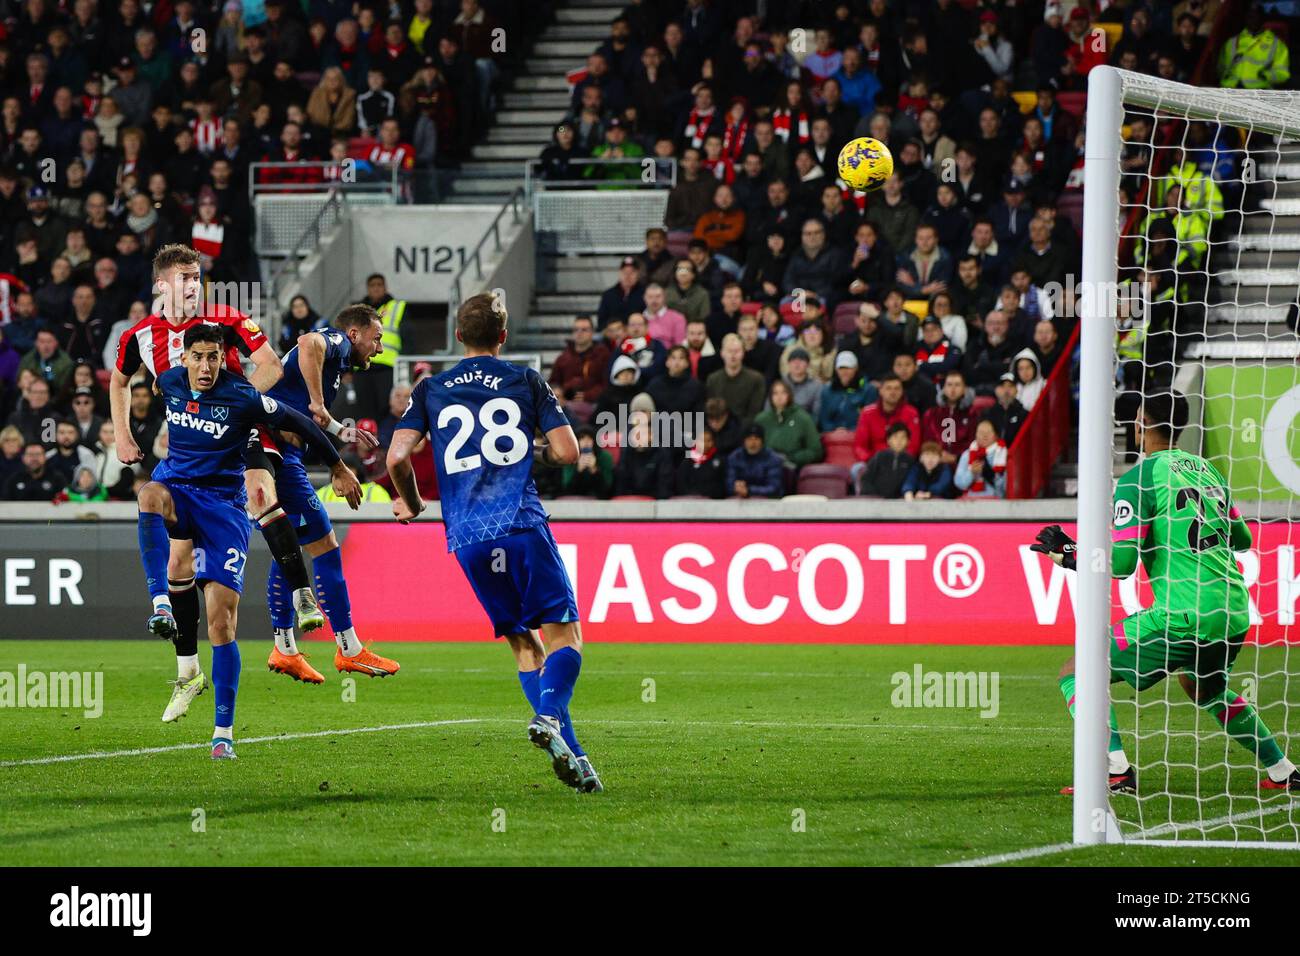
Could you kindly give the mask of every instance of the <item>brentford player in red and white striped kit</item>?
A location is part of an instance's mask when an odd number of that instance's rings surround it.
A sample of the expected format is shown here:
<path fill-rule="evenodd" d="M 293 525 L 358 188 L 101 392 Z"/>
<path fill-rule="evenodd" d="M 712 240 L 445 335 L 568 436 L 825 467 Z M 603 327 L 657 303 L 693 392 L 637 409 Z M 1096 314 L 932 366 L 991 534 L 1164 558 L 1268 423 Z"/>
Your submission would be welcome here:
<path fill-rule="evenodd" d="M 227 369 L 242 376 L 241 355 L 250 358 L 255 368 L 248 381 L 263 394 L 283 376 L 283 365 L 256 322 L 235 308 L 203 303 L 199 252 L 187 246 L 172 243 L 159 249 L 153 264 L 157 311 L 129 328 L 120 339 L 110 387 L 111 412 L 115 428 L 117 458 L 126 465 L 141 462 L 145 456 L 133 438 L 128 419 L 130 380 L 143 366 L 154 378 L 181 362 L 185 330 L 200 322 L 225 328 Z M 325 622 L 316 602 L 294 528 L 279 506 L 269 454 L 279 454 L 269 434 L 252 433 L 246 455 L 245 481 L 250 513 L 256 517 L 272 555 L 293 591 L 293 604 L 299 629 L 310 632 Z M 168 571 L 169 596 L 176 623 L 175 633 L 163 635 L 175 643 L 179 676 L 163 719 L 167 723 L 185 715 L 190 702 L 206 687 L 207 680 L 198 666 L 197 647 L 199 608 L 192 541 L 172 540 Z M 204 555 L 205 561 L 222 560 L 220 556 Z"/>

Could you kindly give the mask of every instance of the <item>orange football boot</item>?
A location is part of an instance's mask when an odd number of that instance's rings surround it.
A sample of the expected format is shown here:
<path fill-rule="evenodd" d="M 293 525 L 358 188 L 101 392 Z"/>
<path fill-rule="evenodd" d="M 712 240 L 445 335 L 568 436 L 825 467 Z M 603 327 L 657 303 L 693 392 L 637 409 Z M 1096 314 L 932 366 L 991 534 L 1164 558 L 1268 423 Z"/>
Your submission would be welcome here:
<path fill-rule="evenodd" d="M 281 673 L 291 677 L 295 680 L 313 684 L 323 684 L 324 676 L 310 665 L 305 655 L 301 653 L 292 656 L 282 653 L 278 647 L 274 647 L 268 659 L 268 669 L 273 672 Z"/>
<path fill-rule="evenodd" d="M 340 672 L 350 671 L 365 674 L 372 677 L 384 677 L 394 674 L 400 669 L 400 665 L 395 661 L 379 656 L 367 648 L 363 648 L 356 656 L 350 658 L 343 655 L 340 649 L 336 648 L 334 662 L 336 669 Z"/>

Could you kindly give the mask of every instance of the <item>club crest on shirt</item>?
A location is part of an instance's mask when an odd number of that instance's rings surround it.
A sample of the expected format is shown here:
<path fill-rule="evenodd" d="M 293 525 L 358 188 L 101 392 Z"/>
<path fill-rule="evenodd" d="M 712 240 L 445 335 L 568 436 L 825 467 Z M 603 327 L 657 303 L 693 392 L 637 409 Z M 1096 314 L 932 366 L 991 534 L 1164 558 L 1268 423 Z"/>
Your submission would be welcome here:
<path fill-rule="evenodd" d="M 229 408 L 226 406 L 213 406 L 211 409 L 213 419 L 219 421 L 223 421 L 227 420 L 229 412 Z"/>

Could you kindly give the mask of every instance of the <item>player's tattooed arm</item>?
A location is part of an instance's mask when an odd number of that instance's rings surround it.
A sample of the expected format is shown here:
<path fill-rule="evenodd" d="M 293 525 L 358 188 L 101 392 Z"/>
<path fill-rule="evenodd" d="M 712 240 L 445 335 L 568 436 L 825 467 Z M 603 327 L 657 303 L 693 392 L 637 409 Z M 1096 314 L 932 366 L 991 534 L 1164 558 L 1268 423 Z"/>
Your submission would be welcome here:
<path fill-rule="evenodd" d="M 393 501 L 393 516 L 399 523 L 406 524 L 415 519 L 426 507 L 421 499 L 410 460 L 410 456 L 423 437 L 422 433 L 410 428 L 399 428 L 394 431 L 389 447 L 386 463 L 388 473 L 398 497 Z"/>

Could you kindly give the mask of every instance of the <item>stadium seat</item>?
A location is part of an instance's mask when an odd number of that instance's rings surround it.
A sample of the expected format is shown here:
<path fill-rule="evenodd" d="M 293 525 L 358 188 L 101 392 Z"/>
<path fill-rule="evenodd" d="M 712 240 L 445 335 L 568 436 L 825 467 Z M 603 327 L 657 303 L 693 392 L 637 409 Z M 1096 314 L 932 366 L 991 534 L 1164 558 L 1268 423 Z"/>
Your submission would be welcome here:
<path fill-rule="evenodd" d="M 1071 114 L 1077 119 L 1082 120 L 1086 107 L 1087 93 L 1079 91 L 1077 92 L 1072 91 L 1059 93 L 1056 98 L 1061 109 Z"/>
<path fill-rule="evenodd" d="M 919 299 L 913 300 L 905 300 L 903 308 L 907 311 L 918 317 L 918 319 L 924 319 L 928 314 L 929 305 L 928 300 Z"/>
<path fill-rule="evenodd" d="M 1037 102 L 1037 96 L 1036 91 L 1030 90 L 1024 90 L 1020 91 L 1015 91 L 1011 94 L 1022 114 L 1029 114 L 1036 108 Z"/>
<path fill-rule="evenodd" d="M 839 429 L 834 431 L 823 433 L 821 438 L 825 454 L 825 463 L 845 467 L 851 467 L 857 460 L 853 449 L 854 441 L 854 432 L 847 429 Z"/>
<path fill-rule="evenodd" d="M 971 411 L 971 416 L 977 420 L 983 417 L 984 413 L 993 407 L 996 403 L 995 397 L 991 396 L 976 396 L 972 402 Z"/>
<path fill-rule="evenodd" d="M 855 323 L 861 302 L 856 300 L 840 303 L 836 308 L 833 314 L 833 334 L 838 335 L 849 334 L 855 330 Z"/>
<path fill-rule="evenodd" d="M 349 139 L 347 145 L 347 153 L 349 157 L 356 159 L 360 159 L 368 157 L 372 149 L 378 144 L 378 140 L 372 137 L 366 136 L 354 136 Z"/>
<path fill-rule="evenodd" d="M 585 424 L 590 422 L 594 413 L 596 407 L 594 403 L 585 401 L 570 401 L 565 404 L 566 409 L 572 417 Z"/>
<path fill-rule="evenodd" d="M 827 501 L 831 496 L 818 493 L 799 493 L 788 495 L 783 498 L 783 501 L 789 503 L 818 503 Z"/>
<path fill-rule="evenodd" d="M 1083 190 L 1064 192 L 1057 202 L 1057 208 L 1061 215 L 1068 219 L 1077 232 L 1082 231 L 1083 211 Z"/>
<path fill-rule="evenodd" d="M 823 495 L 829 498 L 843 498 L 848 496 L 848 485 L 850 477 L 849 468 L 838 465 L 821 463 L 806 466 L 801 470 L 796 493 L 800 495 L 808 494 Z"/>
<path fill-rule="evenodd" d="M 101 388 L 106 390 L 110 387 L 112 373 L 111 369 L 99 369 L 95 371 L 96 379 Z"/>
<path fill-rule="evenodd" d="M 742 302 L 740 312 L 744 315 L 756 315 L 760 310 L 762 306 L 759 302 L 748 302 Z"/>
<path fill-rule="evenodd" d="M 1094 30 L 1100 28 L 1107 35 L 1106 50 L 1108 52 L 1113 51 L 1115 46 L 1119 41 L 1123 34 L 1123 23 L 1098 22 L 1094 22 L 1092 28 Z"/>
<path fill-rule="evenodd" d="M 1264 27 L 1274 33 L 1282 43 L 1289 43 L 1289 25 L 1285 20 L 1268 20 L 1264 23 Z"/>
<path fill-rule="evenodd" d="M 678 230 L 668 232 L 666 248 L 675 259 L 681 259 L 687 256 L 689 243 L 692 237 L 690 231 Z"/>

